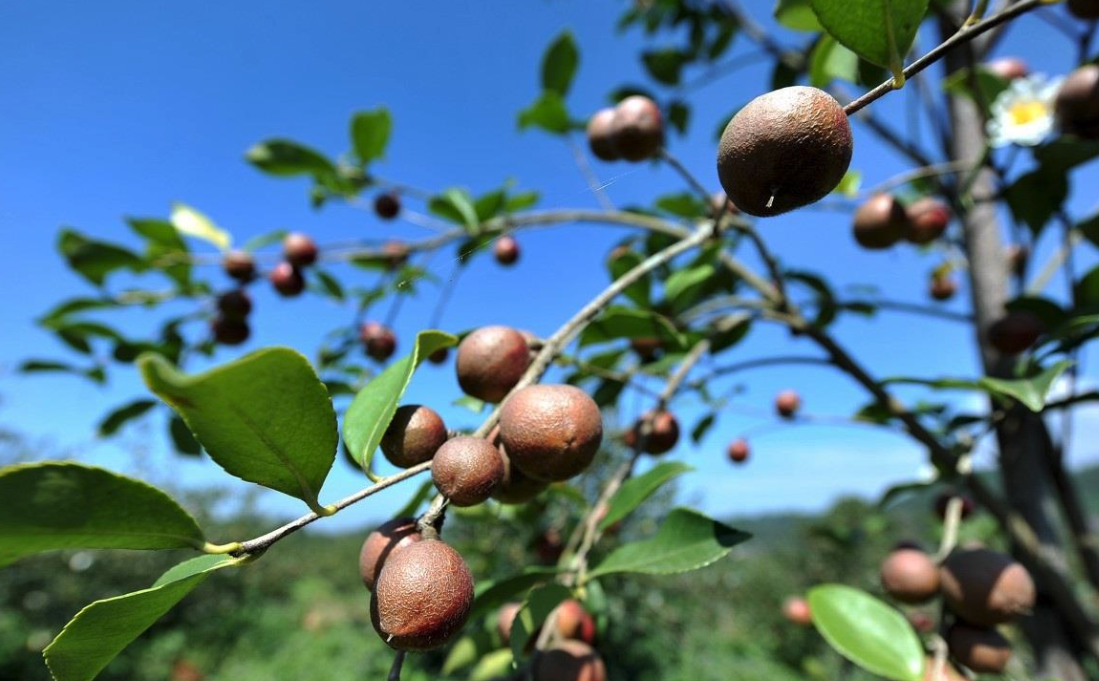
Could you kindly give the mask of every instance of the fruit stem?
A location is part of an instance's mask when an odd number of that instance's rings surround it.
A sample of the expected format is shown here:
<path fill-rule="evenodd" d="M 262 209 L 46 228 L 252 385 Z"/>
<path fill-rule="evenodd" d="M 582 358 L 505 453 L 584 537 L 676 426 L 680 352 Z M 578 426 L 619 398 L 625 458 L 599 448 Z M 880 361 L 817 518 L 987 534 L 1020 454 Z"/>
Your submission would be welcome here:
<path fill-rule="evenodd" d="M 387 681 L 400 681 L 401 673 L 403 665 L 406 655 L 406 651 L 397 651 L 390 671 L 387 677 Z"/>

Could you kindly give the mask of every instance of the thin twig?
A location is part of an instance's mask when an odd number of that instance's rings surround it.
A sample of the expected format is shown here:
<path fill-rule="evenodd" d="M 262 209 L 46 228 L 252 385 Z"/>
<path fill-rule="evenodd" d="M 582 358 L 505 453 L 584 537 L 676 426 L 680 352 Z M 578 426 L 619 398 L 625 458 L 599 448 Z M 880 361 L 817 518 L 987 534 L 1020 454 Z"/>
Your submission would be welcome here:
<path fill-rule="evenodd" d="M 397 651 L 390 671 L 387 677 L 387 681 L 400 681 L 401 673 L 404 661 L 406 656 L 406 652 L 402 650 L 403 651 Z"/>

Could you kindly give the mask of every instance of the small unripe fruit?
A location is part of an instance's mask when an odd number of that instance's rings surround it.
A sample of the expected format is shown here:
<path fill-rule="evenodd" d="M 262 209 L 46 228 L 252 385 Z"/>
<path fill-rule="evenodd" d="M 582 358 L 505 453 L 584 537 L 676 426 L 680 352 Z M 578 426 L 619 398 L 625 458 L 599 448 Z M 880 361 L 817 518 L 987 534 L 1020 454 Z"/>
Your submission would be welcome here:
<path fill-rule="evenodd" d="M 274 289 L 283 297 L 293 297 L 299 295 L 305 289 L 305 282 L 300 270 L 287 262 L 281 262 L 273 268 L 269 274 L 269 279 Z"/>
<path fill-rule="evenodd" d="M 222 317 L 228 319 L 242 321 L 251 313 L 253 306 L 250 296 L 243 290 L 237 289 L 225 293 L 220 296 L 217 301 L 217 307 Z"/>
<path fill-rule="evenodd" d="M 993 629 L 975 627 L 962 623 L 956 623 L 950 629 L 946 637 L 947 646 L 953 658 L 965 667 L 975 672 L 983 674 L 998 674 L 1004 671 L 1012 655 L 1011 647 L 1007 639 Z"/>
<path fill-rule="evenodd" d="M 522 604 L 517 602 L 510 602 L 503 605 L 499 611 L 497 617 L 497 630 L 505 647 L 510 645 L 510 637 L 514 622 Z"/>
<path fill-rule="evenodd" d="M 1044 331 L 1044 325 L 1040 318 L 1032 313 L 1022 310 L 1011 311 L 989 326 L 987 336 L 989 343 L 1001 353 L 1009 355 L 1016 355 L 1030 348 L 1038 339 Z"/>
<path fill-rule="evenodd" d="M 412 651 L 428 650 L 444 644 L 464 627 L 473 604 L 474 584 L 469 568 L 458 552 L 440 540 L 424 540 L 410 545 L 391 555 L 386 561 L 379 575 L 371 601 L 371 618 L 375 629 L 389 646 L 399 650 Z"/>
<path fill-rule="evenodd" d="M 443 420 L 436 411 L 425 406 L 412 404 L 399 407 L 382 437 L 380 444 L 383 455 L 393 465 L 402 468 L 409 468 L 432 459 L 436 452 L 448 439 L 447 430 Z"/>
<path fill-rule="evenodd" d="M 283 239 L 283 251 L 286 261 L 298 268 L 313 264 L 318 258 L 318 247 L 312 238 L 302 233 L 291 233 Z"/>
<path fill-rule="evenodd" d="M 394 354 L 397 345 L 396 336 L 390 328 L 378 322 L 370 321 L 363 323 L 360 329 L 360 339 L 364 346 L 366 354 L 377 361 L 383 362 Z"/>
<path fill-rule="evenodd" d="M 995 75 L 1006 80 L 1012 80 L 1024 77 L 1029 74 L 1029 67 L 1025 61 L 1017 57 L 1002 57 L 989 62 L 985 67 Z"/>
<path fill-rule="evenodd" d="M 256 270 L 254 258 L 250 252 L 236 250 L 226 253 L 223 259 L 222 264 L 225 271 L 228 276 L 242 283 L 247 283 L 253 280 L 256 275 Z"/>
<path fill-rule="evenodd" d="M 595 624 L 593 619 L 580 602 L 574 599 L 567 599 L 558 606 L 556 623 L 558 632 L 563 639 L 579 640 L 589 644 L 594 643 L 595 635 Z"/>
<path fill-rule="evenodd" d="M 906 228 L 905 239 L 913 244 L 924 245 L 930 243 L 939 238 L 945 231 L 952 217 L 952 213 L 947 205 L 935 197 L 924 197 L 912 203 L 906 210 Z"/>
<path fill-rule="evenodd" d="M 383 244 L 382 251 L 386 261 L 387 268 L 395 271 L 407 263 L 409 256 L 409 247 L 403 242 L 395 240 L 391 240 Z"/>
<path fill-rule="evenodd" d="M 654 361 L 663 348 L 663 342 L 658 338 L 634 338 L 630 340 L 630 347 L 637 355 L 640 361 L 644 363 Z"/>
<path fill-rule="evenodd" d="M 382 219 L 387 220 L 393 219 L 399 214 L 401 206 L 399 195 L 391 192 L 376 195 L 374 203 L 374 209 L 377 216 Z"/>
<path fill-rule="evenodd" d="M 934 300 L 941 301 L 949 300 L 956 295 L 958 288 L 957 282 L 951 277 L 947 275 L 938 275 L 932 277 L 929 289 L 929 294 Z"/>
<path fill-rule="evenodd" d="M 666 410 L 656 413 L 649 412 L 642 416 L 624 436 L 624 443 L 627 447 L 634 448 L 644 440 L 643 451 L 650 454 L 657 455 L 663 454 L 674 448 L 678 441 L 680 431 L 678 422 L 674 415 Z M 650 424 L 648 438 L 641 437 L 647 421 Z"/>
<path fill-rule="evenodd" d="M 734 463 L 743 463 L 749 458 L 750 449 L 746 439 L 740 438 L 729 444 L 727 451 L 728 458 Z"/>
<path fill-rule="evenodd" d="M 427 358 L 430 363 L 438 365 L 444 363 L 447 361 L 449 354 L 449 347 L 442 347 L 432 352 Z"/>
<path fill-rule="evenodd" d="M 555 647 L 537 654 L 533 663 L 532 681 L 606 681 L 606 669 L 603 660 L 593 648 L 582 641 L 565 640 L 558 643 Z"/>
<path fill-rule="evenodd" d="M 504 464 L 504 476 L 493 495 L 494 499 L 502 503 L 512 505 L 528 503 L 542 492 L 548 488 L 549 483 L 529 477 L 516 467 L 512 466 L 505 450 L 501 450 L 501 457 Z"/>
<path fill-rule="evenodd" d="M 797 392 L 790 390 L 786 390 L 779 393 L 775 399 L 775 408 L 778 415 L 783 418 L 790 419 L 795 416 L 801 405 L 801 399 Z"/>
<path fill-rule="evenodd" d="M 881 584 L 888 594 L 902 603 L 911 604 L 923 603 L 933 598 L 938 594 L 940 586 L 939 568 L 927 554 L 919 550 L 901 549 L 891 553 L 882 564 L 880 571 Z"/>
<path fill-rule="evenodd" d="M 384 564 L 395 553 L 414 543 L 422 540 L 422 536 L 418 531 L 416 518 L 401 517 L 392 519 L 381 525 L 367 536 L 360 551 L 359 563 L 360 575 L 367 589 L 372 590 Z"/>
<path fill-rule="evenodd" d="M 465 337 L 458 346 L 456 365 L 457 378 L 462 391 L 475 398 L 494 403 L 501 401 L 514 387 L 529 367 L 530 357 L 527 341 L 519 331 L 506 326 L 487 326 L 476 330 Z"/>
<path fill-rule="evenodd" d="M 497 262 L 502 265 L 507 266 L 514 264 L 519 259 L 520 251 L 517 241 L 509 235 L 505 235 L 497 239 L 494 245 L 494 256 Z"/>
<path fill-rule="evenodd" d="M 1005 554 L 982 548 L 957 549 L 944 561 L 941 571 L 941 591 L 947 607 L 963 620 L 971 624 L 989 627 L 1008 622 L 1020 615 L 1027 613 L 1033 608 L 1036 596 L 1035 585 L 1027 569 Z"/>
<path fill-rule="evenodd" d="M 219 316 L 212 321 L 211 330 L 215 341 L 220 344 L 233 346 L 242 344 L 250 337 L 250 329 L 247 323 L 243 320 L 227 318 L 223 316 Z"/>
<path fill-rule="evenodd" d="M 753 99 L 733 117 L 722 134 L 717 159 L 718 174 L 722 186 L 728 196 L 742 212 L 761 217 L 777 215 L 818 201 L 834 189 L 847 171 L 853 151 L 853 140 L 849 121 L 840 104 L 823 90 L 802 86 L 794 86 L 773 91 Z"/>
<path fill-rule="evenodd" d="M 584 471 L 592 462 L 602 441 L 603 430 L 601 414 L 597 404 L 582 390 L 570 385 L 536 385 L 524 387 L 511 396 L 504 405 L 499 419 L 500 439 L 513 465 L 530 477 L 549 482 L 566 480 Z"/>
<path fill-rule="evenodd" d="M 435 452 L 432 465 L 432 479 L 437 488 L 454 506 L 461 507 L 473 506 L 487 500 L 497 488 L 504 475 L 504 464 L 497 448 L 485 439 L 466 436 L 461 436 L 450 439 Z"/>
<path fill-rule="evenodd" d="M 1065 78 L 1056 96 L 1054 106 L 1057 119 L 1063 132 L 1076 135 L 1086 139 L 1099 139 L 1099 65 L 1090 64 L 1079 68 Z"/>
<path fill-rule="evenodd" d="M 791 596 L 787 598 L 783 603 L 782 610 L 784 617 L 790 622 L 799 626 L 809 626 L 812 622 L 811 610 L 808 603 L 804 598 Z"/>
<path fill-rule="evenodd" d="M 902 239 L 908 232 L 908 218 L 904 208 L 893 196 L 883 193 L 878 193 L 866 200 L 856 211 L 853 223 L 854 238 L 861 247 L 872 250 L 888 249 Z"/>
<path fill-rule="evenodd" d="M 636 162 L 654 157 L 664 143 L 663 119 L 658 106 L 650 98 L 639 95 L 634 95 L 625 98 L 615 107 L 612 128 L 613 145 L 621 157 L 627 161 Z"/>
<path fill-rule="evenodd" d="M 587 137 L 590 150 L 597 158 L 609 162 L 619 160 L 621 157 L 615 145 L 614 136 L 614 127 L 615 109 L 607 107 L 598 111 L 589 119 L 587 127 Z"/>
<path fill-rule="evenodd" d="M 1078 18 L 1088 20 L 1092 20 L 1099 19 L 1099 0 L 1068 0 L 1068 11 Z"/>

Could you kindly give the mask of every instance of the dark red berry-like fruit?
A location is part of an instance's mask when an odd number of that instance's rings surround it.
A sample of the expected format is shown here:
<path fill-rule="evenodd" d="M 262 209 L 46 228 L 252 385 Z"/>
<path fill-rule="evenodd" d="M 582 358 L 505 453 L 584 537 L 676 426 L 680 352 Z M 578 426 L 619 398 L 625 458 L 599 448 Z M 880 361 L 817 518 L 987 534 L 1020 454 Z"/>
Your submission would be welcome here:
<path fill-rule="evenodd" d="M 1000 352 L 1009 355 L 1016 355 L 1028 349 L 1034 345 L 1045 329 L 1044 324 L 1037 316 L 1030 312 L 1023 310 L 1010 311 L 988 327 L 987 336 L 989 343 Z"/>
<path fill-rule="evenodd" d="M 595 402 L 582 390 L 570 385 L 530 385 L 516 392 L 505 402 L 499 419 L 500 437 L 512 465 L 530 477 L 549 482 L 566 480 L 585 470 L 592 462 L 602 441 L 603 430 L 601 413 Z"/>
<path fill-rule="evenodd" d="M 214 339 L 218 344 L 235 346 L 243 343 L 250 337 L 250 329 L 247 323 L 240 319 L 233 319 L 222 316 L 218 316 L 212 321 L 211 328 Z"/>
<path fill-rule="evenodd" d="M 319 252 L 315 241 L 310 237 L 301 233 L 290 233 L 283 239 L 283 251 L 286 261 L 298 268 L 308 266 L 316 262 Z"/>
<path fill-rule="evenodd" d="M 795 416 L 801 405 L 801 399 L 797 392 L 792 390 L 786 390 L 779 393 L 775 399 L 775 409 L 779 416 L 783 418 L 789 419 Z"/>
<path fill-rule="evenodd" d="M 250 296 L 243 290 L 238 289 L 227 292 L 218 297 L 217 304 L 217 308 L 222 317 L 232 320 L 242 321 L 251 313 L 253 306 Z"/>
<path fill-rule="evenodd" d="M 650 412 L 642 416 L 624 436 L 623 441 L 627 447 L 634 448 L 644 440 L 643 451 L 650 454 L 657 455 L 663 454 L 674 448 L 678 441 L 680 431 L 678 421 L 672 413 L 667 411 L 663 411 L 655 413 Z M 647 422 L 649 431 L 647 438 L 643 437 Z"/>
<path fill-rule="evenodd" d="M 864 248 L 872 250 L 886 249 L 894 245 L 909 233 L 908 217 L 904 208 L 893 196 L 883 193 L 878 193 L 866 200 L 856 211 L 853 223 L 853 233 L 858 244 Z"/>
<path fill-rule="evenodd" d="M 519 331 L 506 326 L 486 326 L 478 329 L 467 335 L 457 347 L 456 372 L 460 387 L 467 395 L 489 402 L 499 402 L 511 391 L 529 367 L 530 357 L 527 341 Z"/>
<path fill-rule="evenodd" d="M 400 406 L 383 435 L 380 445 L 383 454 L 390 463 L 401 468 L 409 468 L 432 459 L 436 452 L 448 439 L 447 429 L 439 413 L 428 407 L 415 404 Z"/>
<path fill-rule="evenodd" d="M 607 675 L 604 662 L 597 652 L 588 644 L 577 640 L 563 640 L 552 648 L 538 653 L 533 661 L 532 681 L 606 681 Z"/>
<path fill-rule="evenodd" d="M 389 192 L 376 195 L 374 203 L 374 209 L 377 216 L 382 219 L 387 220 L 393 219 L 399 214 L 401 206 L 399 195 Z"/>
<path fill-rule="evenodd" d="M 360 328 L 360 339 L 364 346 L 366 354 L 377 361 L 383 362 L 393 355 L 396 350 L 397 344 L 396 336 L 390 328 L 376 321 L 363 322 Z"/>
<path fill-rule="evenodd" d="M 256 275 L 256 268 L 254 258 L 250 252 L 236 250 L 226 253 L 223 259 L 222 263 L 224 270 L 228 276 L 242 283 L 247 283 L 253 280 Z"/>
<path fill-rule="evenodd" d="M 273 268 L 269 274 L 269 279 L 274 289 L 283 297 L 293 297 L 303 293 L 305 286 L 305 282 L 300 270 L 287 262 L 281 262 Z"/>
<path fill-rule="evenodd" d="M 614 130 L 615 108 L 604 108 L 593 114 L 588 123 L 586 132 L 590 151 L 598 158 L 604 161 L 615 161 L 621 158 L 614 141 Z"/>
<path fill-rule="evenodd" d="M 971 624 L 987 627 L 1003 624 L 1029 612 L 1034 606 L 1036 595 L 1035 585 L 1027 569 L 1007 555 L 984 548 L 964 548 L 953 551 L 943 563 L 941 570 L 941 590 L 945 603 L 950 610 L 963 620 Z"/>
<path fill-rule="evenodd" d="M 519 259 L 520 251 L 517 241 L 509 235 L 504 235 L 497 239 L 494 245 L 494 256 L 497 262 L 502 265 L 507 266 L 514 264 Z"/>
<path fill-rule="evenodd" d="M 730 443 L 727 449 L 727 457 L 734 463 L 743 463 L 750 457 L 750 450 L 747 440 L 740 438 Z"/>
<path fill-rule="evenodd" d="M 466 436 L 459 436 L 449 440 L 441 446 L 435 454 L 432 465 L 432 479 L 437 489 L 456 507 L 467 507 L 482 503 L 490 498 L 504 476 L 504 464 L 497 448 L 485 439 Z"/>
<path fill-rule="evenodd" d="M 422 540 L 422 536 L 417 529 L 415 518 L 403 517 L 387 521 L 370 533 L 365 540 L 361 549 L 359 561 L 360 575 L 367 589 L 373 590 L 379 574 L 384 564 L 389 557 L 411 544 Z"/>
<path fill-rule="evenodd" d="M 623 159 L 633 162 L 640 161 L 654 157 L 662 146 L 664 140 L 663 119 L 659 108 L 654 101 L 642 95 L 632 95 L 622 100 L 615 108 L 615 114 L 612 122 L 613 138 L 613 145 Z"/>
<path fill-rule="evenodd" d="M 945 203 L 934 197 L 924 197 L 912 203 L 906 210 L 907 217 L 905 239 L 912 243 L 922 245 L 928 244 L 939 238 L 945 231 L 952 217 L 951 211 Z"/>

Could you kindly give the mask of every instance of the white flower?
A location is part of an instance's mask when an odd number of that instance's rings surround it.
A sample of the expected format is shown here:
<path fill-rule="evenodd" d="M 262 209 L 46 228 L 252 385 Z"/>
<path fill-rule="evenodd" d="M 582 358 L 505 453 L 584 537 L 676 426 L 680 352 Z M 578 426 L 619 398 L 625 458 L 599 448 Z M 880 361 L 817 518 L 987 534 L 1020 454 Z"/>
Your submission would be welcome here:
<path fill-rule="evenodd" d="M 1036 146 L 1052 133 L 1054 125 L 1053 103 L 1062 79 L 1048 80 L 1044 74 L 1033 74 L 1012 81 L 1011 85 L 998 96 L 991 106 L 991 117 L 986 126 L 990 144 L 997 148 L 1012 144 L 1027 146 Z"/>

